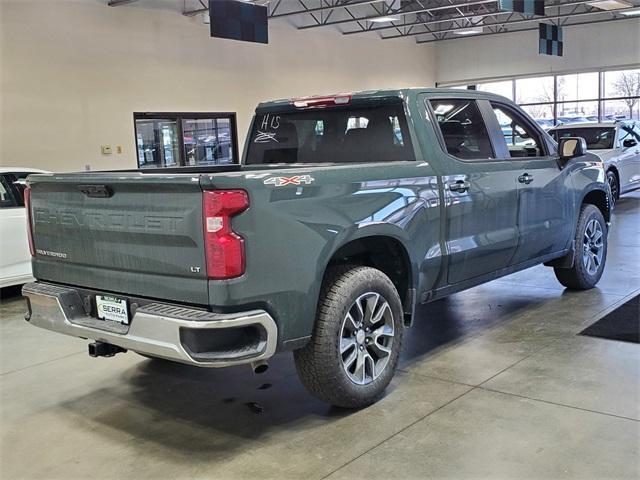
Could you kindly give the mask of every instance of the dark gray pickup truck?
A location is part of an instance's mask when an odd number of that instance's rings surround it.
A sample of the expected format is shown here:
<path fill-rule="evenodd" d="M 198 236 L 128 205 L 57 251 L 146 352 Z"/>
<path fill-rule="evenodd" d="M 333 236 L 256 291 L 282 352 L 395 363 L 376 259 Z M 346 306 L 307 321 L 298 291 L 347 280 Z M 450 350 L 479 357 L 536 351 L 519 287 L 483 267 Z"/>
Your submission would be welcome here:
<path fill-rule="evenodd" d="M 601 160 L 587 152 L 583 138 L 563 138 L 558 145 L 519 108 L 505 98 L 480 92 L 436 89 L 408 89 L 283 100 L 259 104 L 247 139 L 243 164 L 207 168 L 37 175 L 29 177 L 27 193 L 35 283 L 24 285 L 29 311 L 26 318 L 36 326 L 94 341 L 88 346 L 91 356 L 110 356 L 127 349 L 148 356 L 205 367 L 252 364 L 255 371 L 265 370 L 267 360 L 278 352 L 293 350 L 299 375 L 308 389 L 322 400 L 344 407 L 361 407 L 378 399 L 394 375 L 405 327 L 412 323 L 415 306 L 541 263 L 554 268 L 558 280 L 567 288 L 586 289 L 597 284 L 605 265 L 609 216 L 609 193 Z"/>

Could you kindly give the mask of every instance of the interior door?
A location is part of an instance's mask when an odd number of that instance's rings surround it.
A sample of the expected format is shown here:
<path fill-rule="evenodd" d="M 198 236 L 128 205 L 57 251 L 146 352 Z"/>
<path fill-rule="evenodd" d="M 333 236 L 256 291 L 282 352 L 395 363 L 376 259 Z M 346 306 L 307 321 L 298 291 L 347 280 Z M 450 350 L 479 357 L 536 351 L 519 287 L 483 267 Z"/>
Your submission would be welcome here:
<path fill-rule="evenodd" d="M 445 193 L 445 226 L 447 265 L 447 284 L 453 284 L 463 282 L 508 266 L 517 246 L 518 237 L 517 224 L 517 165 L 510 160 L 498 161 L 492 145 L 491 129 L 487 129 L 482 111 L 482 101 L 462 98 L 430 99 L 431 111 L 437 121 L 442 144 L 446 154 L 440 160 L 442 171 L 448 173 L 442 177 Z"/>
<path fill-rule="evenodd" d="M 511 263 L 515 265 L 553 253 L 558 252 L 568 247 L 573 235 L 573 198 L 568 194 L 571 190 L 571 178 L 566 170 L 560 170 L 555 153 L 544 139 L 544 135 L 525 114 L 512 106 L 491 101 L 492 111 L 502 133 L 503 152 L 505 156 L 517 165 L 517 173 L 514 179 L 517 183 L 517 220 L 519 236 L 518 245 Z"/>

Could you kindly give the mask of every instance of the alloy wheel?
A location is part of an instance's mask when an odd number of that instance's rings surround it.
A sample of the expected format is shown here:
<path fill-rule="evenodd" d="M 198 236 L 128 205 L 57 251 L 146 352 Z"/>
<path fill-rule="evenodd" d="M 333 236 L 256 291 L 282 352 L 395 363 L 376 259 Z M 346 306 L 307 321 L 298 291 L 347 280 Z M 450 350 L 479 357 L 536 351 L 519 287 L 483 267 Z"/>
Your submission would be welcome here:
<path fill-rule="evenodd" d="M 387 300 L 380 294 L 373 292 L 368 292 L 359 296 L 348 310 L 342 323 L 340 338 L 340 352 L 343 368 L 350 380 L 359 385 L 365 385 L 369 384 L 378 378 L 387 366 L 391 356 L 394 337 L 394 324 L 392 310 Z"/>
<path fill-rule="evenodd" d="M 596 274 L 602 263 L 604 252 L 604 233 L 601 224 L 595 219 L 591 219 L 586 226 L 583 238 L 583 264 L 590 276 Z"/>

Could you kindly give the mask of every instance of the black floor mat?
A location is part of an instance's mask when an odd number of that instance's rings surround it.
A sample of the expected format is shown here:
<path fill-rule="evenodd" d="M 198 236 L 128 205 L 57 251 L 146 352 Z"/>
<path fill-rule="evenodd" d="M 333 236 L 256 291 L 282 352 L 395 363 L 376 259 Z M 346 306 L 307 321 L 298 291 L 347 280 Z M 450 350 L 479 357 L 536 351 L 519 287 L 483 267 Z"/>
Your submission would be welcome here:
<path fill-rule="evenodd" d="M 579 333 L 585 335 L 629 342 L 640 343 L 640 295 L 637 295 L 587 328 Z"/>

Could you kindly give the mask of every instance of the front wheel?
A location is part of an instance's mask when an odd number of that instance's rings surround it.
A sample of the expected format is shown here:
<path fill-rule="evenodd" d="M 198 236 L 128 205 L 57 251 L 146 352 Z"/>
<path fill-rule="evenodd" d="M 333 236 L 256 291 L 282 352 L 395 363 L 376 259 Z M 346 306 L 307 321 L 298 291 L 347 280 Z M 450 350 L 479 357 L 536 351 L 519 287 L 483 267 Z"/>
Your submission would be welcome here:
<path fill-rule="evenodd" d="M 318 398 L 332 405 L 349 408 L 361 408 L 374 402 L 381 396 L 393 377 L 397 365 L 403 333 L 402 306 L 397 290 L 389 278 L 381 271 L 368 267 L 339 267 L 330 269 L 324 282 L 319 302 L 315 326 L 311 340 L 305 347 L 294 352 L 295 362 L 300 379 L 307 389 Z"/>
<path fill-rule="evenodd" d="M 561 284 L 568 288 L 585 290 L 594 287 L 600 279 L 604 270 L 607 252 L 607 237 L 608 233 L 607 226 L 599 209 L 590 203 L 582 206 L 578 222 L 575 239 L 575 256 L 573 266 L 569 268 L 554 268 L 555 275 Z"/>

